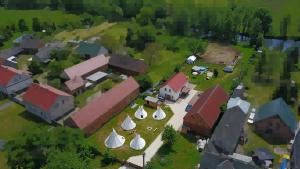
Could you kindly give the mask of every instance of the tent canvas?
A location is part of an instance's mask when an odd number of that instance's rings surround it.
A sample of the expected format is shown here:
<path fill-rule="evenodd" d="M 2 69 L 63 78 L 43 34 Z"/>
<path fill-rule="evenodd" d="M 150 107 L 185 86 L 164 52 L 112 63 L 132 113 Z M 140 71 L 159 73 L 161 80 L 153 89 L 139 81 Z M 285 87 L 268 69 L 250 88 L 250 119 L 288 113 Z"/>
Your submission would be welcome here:
<path fill-rule="evenodd" d="M 122 146 L 125 142 L 125 138 L 123 136 L 116 134 L 118 133 L 114 130 L 116 129 L 113 129 L 109 136 L 106 138 L 105 142 L 105 146 L 108 148 L 117 148 Z"/>
<path fill-rule="evenodd" d="M 135 113 L 135 117 L 139 119 L 145 119 L 147 117 L 147 113 L 144 109 L 143 106 L 139 106 L 139 107 Z"/>
<path fill-rule="evenodd" d="M 136 123 L 133 121 L 129 115 L 128 114 L 126 118 L 121 125 L 122 129 L 127 130 L 131 130 L 135 128 L 136 127 Z"/>
<path fill-rule="evenodd" d="M 165 118 L 166 117 L 166 113 L 159 107 L 153 114 L 153 118 L 156 120 L 161 120 Z"/>
<path fill-rule="evenodd" d="M 131 140 L 130 145 L 131 148 L 135 150 L 140 150 L 144 148 L 146 143 L 144 139 L 142 138 L 141 137 L 138 133 L 134 138 L 135 139 Z"/>

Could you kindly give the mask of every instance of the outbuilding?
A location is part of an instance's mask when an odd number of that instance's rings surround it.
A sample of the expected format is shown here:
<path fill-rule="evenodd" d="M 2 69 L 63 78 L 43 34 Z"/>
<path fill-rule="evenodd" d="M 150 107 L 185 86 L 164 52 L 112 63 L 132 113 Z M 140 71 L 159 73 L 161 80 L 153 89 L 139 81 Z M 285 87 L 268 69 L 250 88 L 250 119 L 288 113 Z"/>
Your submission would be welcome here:
<path fill-rule="evenodd" d="M 145 106 L 146 105 L 152 108 L 156 108 L 161 105 L 161 101 L 160 103 L 159 99 L 149 96 L 148 96 L 144 98 L 145 102 Z"/>
<path fill-rule="evenodd" d="M 197 57 L 194 55 L 189 56 L 186 60 L 186 63 L 191 64 L 192 64 L 196 61 Z"/>

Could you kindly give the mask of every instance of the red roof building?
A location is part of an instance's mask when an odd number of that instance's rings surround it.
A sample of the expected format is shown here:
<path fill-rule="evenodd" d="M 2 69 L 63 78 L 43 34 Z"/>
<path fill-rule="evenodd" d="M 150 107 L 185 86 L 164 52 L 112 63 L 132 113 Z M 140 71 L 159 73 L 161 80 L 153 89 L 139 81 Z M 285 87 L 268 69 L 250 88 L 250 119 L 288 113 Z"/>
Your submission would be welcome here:
<path fill-rule="evenodd" d="M 66 91 L 69 93 L 73 94 L 80 93 L 84 90 L 84 88 L 86 81 L 80 77 L 79 76 L 75 76 L 73 79 L 69 80 L 64 83 L 66 87 Z"/>
<path fill-rule="evenodd" d="M 97 98 L 96 98 L 81 109 L 73 114 L 70 118 L 66 120 L 66 124 L 72 127 L 77 127 L 83 130 L 87 135 L 91 134 L 101 127 L 114 116 L 120 112 L 134 100 L 138 96 L 139 92 L 139 85 L 131 76 L 129 78 Z"/>
<path fill-rule="evenodd" d="M 191 109 L 186 115 L 184 118 L 184 126 L 188 131 L 199 134 L 203 136 L 211 136 L 214 127 L 221 113 L 220 107 L 228 101 L 229 97 L 229 95 L 224 91 L 225 90 L 218 85 L 214 87 L 207 90 L 199 96 L 198 100 L 196 102 Z"/>
<path fill-rule="evenodd" d="M 46 121 L 50 123 L 54 120 L 60 117 L 74 109 L 74 97 L 64 92 L 52 87 L 48 85 L 46 85 L 34 83 L 35 84 L 32 84 L 24 95 L 23 98 L 24 103 L 28 111 L 38 116 Z"/>
<path fill-rule="evenodd" d="M 169 100 L 171 100 L 175 101 L 180 97 L 182 93 L 186 93 L 185 94 L 189 92 L 188 87 L 188 77 L 184 74 L 181 71 L 173 76 L 162 85 L 160 89 L 160 96 L 161 96 Z"/>
<path fill-rule="evenodd" d="M 9 95 L 22 90 L 26 88 L 31 85 L 32 81 L 32 79 L 30 73 L 30 72 L 25 71 L 16 69 L 8 66 L 1 65 L 0 68 L 0 91 L 8 95 Z"/>

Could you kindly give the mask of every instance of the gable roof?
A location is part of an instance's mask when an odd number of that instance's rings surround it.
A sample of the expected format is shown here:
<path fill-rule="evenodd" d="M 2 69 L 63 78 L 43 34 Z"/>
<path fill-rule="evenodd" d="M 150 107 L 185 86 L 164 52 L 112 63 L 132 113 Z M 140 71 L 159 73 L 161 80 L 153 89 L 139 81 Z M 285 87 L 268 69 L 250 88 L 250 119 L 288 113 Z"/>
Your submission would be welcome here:
<path fill-rule="evenodd" d="M 46 61 L 50 59 L 51 59 L 51 52 L 55 50 L 57 50 L 64 47 L 64 45 L 60 42 L 51 42 L 53 43 L 48 43 L 43 47 L 38 50 L 38 51 L 35 55 L 35 56 L 44 61 Z"/>
<path fill-rule="evenodd" d="M 272 101 L 260 107 L 259 111 L 256 114 L 254 118 L 254 123 L 276 116 L 277 116 L 284 122 L 286 126 L 288 126 L 291 131 L 291 132 L 295 133 L 295 131 L 297 127 L 297 121 L 295 118 L 294 114 L 291 110 L 290 108 L 282 98 L 278 98 L 278 99 Z"/>
<path fill-rule="evenodd" d="M 180 72 L 178 73 L 173 76 L 162 85 L 162 87 L 166 86 L 167 84 L 173 91 L 177 92 L 181 91 L 184 86 L 188 81 L 188 79 L 186 75 L 184 73 Z"/>
<path fill-rule="evenodd" d="M 26 39 L 22 40 L 21 44 L 20 45 L 21 48 L 26 49 L 37 49 L 41 48 L 45 45 L 44 41 L 38 38 L 28 38 L 30 39 Z"/>
<path fill-rule="evenodd" d="M 24 101 L 31 103 L 31 104 L 40 108 L 45 111 L 47 111 L 52 107 L 56 100 L 58 96 L 72 96 L 48 85 L 33 83 L 29 88 L 25 94 L 23 96 Z"/>
<path fill-rule="evenodd" d="M 78 44 L 80 45 L 76 48 L 76 52 L 83 55 L 87 54 L 91 56 L 92 57 L 96 56 L 100 54 L 106 54 L 108 53 L 107 49 L 102 46 L 101 46 L 97 44 L 89 43 L 82 41 Z"/>
<path fill-rule="evenodd" d="M 102 116 L 110 110 L 124 99 L 125 99 L 134 91 L 139 89 L 139 84 L 131 77 L 128 78 L 128 79 L 117 85 L 110 90 L 106 92 L 100 96 L 96 98 L 71 116 L 72 121 L 75 123 L 78 128 L 83 129 L 84 129 L 89 126 L 96 120 L 100 117 Z M 106 117 L 104 118 L 108 118 L 110 117 Z"/>
<path fill-rule="evenodd" d="M 244 113 L 247 114 L 250 108 L 250 103 L 237 97 L 238 98 L 230 98 L 227 104 L 227 107 L 228 109 L 236 106 L 239 106 Z"/>
<path fill-rule="evenodd" d="M 20 54 L 22 51 L 23 53 L 23 49 L 20 47 L 14 47 L 4 50 L 3 49 L 0 53 L 0 57 L 4 58 L 5 59 L 6 59 L 12 56 L 16 56 Z"/>
<path fill-rule="evenodd" d="M 7 85 L 14 76 L 24 74 L 29 75 L 29 72 L 24 71 L 16 69 L 12 67 L 1 65 L 0 68 L 0 85 L 5 86 Z"/>
<path fill-rule="evenodd" d="M 238 106 L 231 108 L 226 110 L 226 111 L 223 116 L 216 128 L 211 138 L 211 141 L 216 148 L 216 150 L 220 153 L 231 154 L 234 152 L 237 145 L 240 137 L 242 133 L 245 121 L 246 121 L 247 116 L 239 106 Z"/>
<path fill-rule="evenodd" d="M 69 77 L 67 78 L 72 79 L 76 76 L 83 76 L 100 68 L 108 64 L 108 57 L 106 57 L 103 55 L 99 55 L 97 56 L 85 61 L 73 66 L 68 68 L 64 70 L 64 73 Z"/>
<path fill-rule="evenodd" d="M 114 54 L 115 55 L 111 55 L 109 62 L 110 67 L 111 66 L 118 67 L 124 69 L 129 70 L 140 73 L 145 73 L 148 68 L 148 66 L 144 61 L 137 59 L 132 58 L 127 56 L 123 56 Z"/>
<path fill-rule="evenodd" d="M 79 88 L 84 86 L 85 84 L 85 80 L 83 79 L 79 76 L 75 76 L 74 78 L 67 81 L 65 83 L 66 86 L 69 91 L 73 91 Z"/>
<path fill-rule="evenodd" d="M 291 157 L 292 164 L 291 162 L 292 166 L 292 169 L 300 169 L 300 131 L 299 129 L 295 137 L 293 145 L 292 154 L 292 159 Z"/>
<path fill-rule="evenodd" d="M 187 114 L 184 118 L 191 116 L 204 120 L 208 126 L 212 128 L 217 120 L 221 112 L 220 107 L 223 104 L 227 101 L 229 97 L 227 93 L 218 85 L 216 85 L 216 86 L 209 89 L 202 93 L 194 104 L 192 108 Z"/>

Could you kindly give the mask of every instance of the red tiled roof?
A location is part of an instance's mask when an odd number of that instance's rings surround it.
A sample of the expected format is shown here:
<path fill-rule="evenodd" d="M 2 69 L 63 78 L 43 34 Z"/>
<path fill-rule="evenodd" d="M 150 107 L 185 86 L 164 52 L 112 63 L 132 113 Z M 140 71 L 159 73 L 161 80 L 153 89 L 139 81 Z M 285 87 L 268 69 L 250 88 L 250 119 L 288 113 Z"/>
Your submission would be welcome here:
<path fill-rule="evenodd" d="M 74 78 L 69 80 L 65 82 L 65 84 L 68 89 L 68 90 L 73 91 L 85 85 L 85 83 L 84 79 L 80 78 L 82 77 L 76 76 Z"/>
<path fill-rule="evenodd" d="M 99 97 L 95 99 L 88 104 L 77 112 L 72 115 L 71 118 L 78 128 L 84 129 L 90 125 L 96 120 L 110 110 L 133 92 L 139 88 L 139 84 L 131 77 L 130 77 L 125 81 L 124 81 L 105 93 Z"/>
<path fill-rule="evenodd" d="M 69 79 L 73 79 L 76 76 L 82 76 L 91 72 L 108 64 L 109 58 L 104 56 L 105 55 L 101 55 L 97 56 L 85 61 L 73 66 L 66 69 L 64 71 L 68 77 Z"/>
<path fill-rule="evenodd" d="M 188 79 L 186 75 L 184 73 L 180 72 L 176 74 L 164 83 L 163 86 L 164 86 L 168 85 L 172 90 L 177 92 L 181 90 L 188 81 Z"/>
<path fill-rule="evenodd" d="M 18 70 L 14 68 L 7 66 L 1 65 L 0 68 L 0 85 L 6 86 L 8 83 L 15 75 L 20 74 L 28 74 L 30 73 L 25 71 L 19 70 Z"/>
<path fill-rule="evenodd" d="M 48 85 L 33 83 L 26 92 L 23 97 L 24 101 L 28 102 L 40 108 L 45 111 L 48 111 L 52 106 L 55 102 L 58 96 L 72 96 Z"/>
<path fill-rule="evenodd" d="M 226 103 L 229 98 L 229 95 L 224 91 L 225 90 L 218 85 L 216 86 L 205 91 L 205 92 L 201 94 L 196 102 L 193 106 L 191 110 L 189 111 L 184 119 L 189 116 L 192 116 L 196 118 L 204 120 L 207 125 L 212 128 L 217 120 L 221 112 L 220 110 L 220 106 L 225 103 Z"/>

